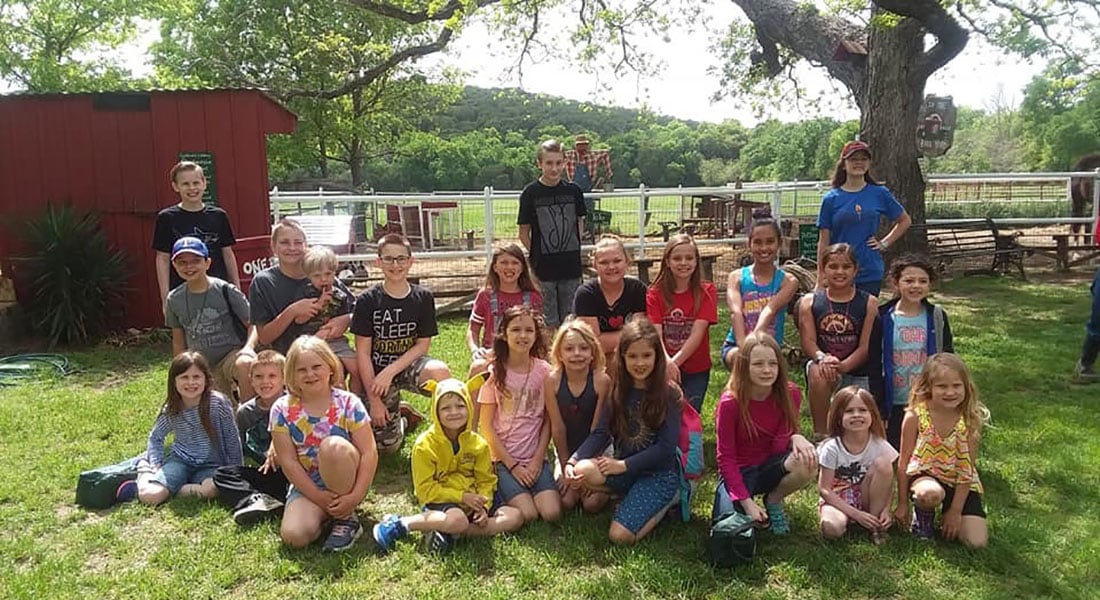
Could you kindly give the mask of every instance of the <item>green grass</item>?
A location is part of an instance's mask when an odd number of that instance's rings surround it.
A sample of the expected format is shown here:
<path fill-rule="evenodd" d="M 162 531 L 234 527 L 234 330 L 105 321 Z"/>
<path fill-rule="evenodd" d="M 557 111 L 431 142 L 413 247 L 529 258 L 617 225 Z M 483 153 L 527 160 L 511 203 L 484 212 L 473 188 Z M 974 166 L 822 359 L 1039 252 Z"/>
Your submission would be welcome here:
<path fill-rule="evenodd" d="M 689 523 L 666 523 L 636 548 L 613 548 L 606 539 L 609 515 L 569 515 L 560 525 L 538 523 L 511 537 L 460 542 L 453 553 L 441 559 L 430 556 L 417 544 L 405 543 L 394 554 L 380 558 L 367 538 L 343 556 L 324 556 L 317 547 L 294 552 L 281 547 L 274 522 L 241 531 L 218 504 L 182 498 L 156 509 L 132 504 L 94 513 L 73 506 L 74 487 L 80 470 L 120 460 L 140 451 L 164 393 L 167 347 L 99 348 L 70 354 L 82 371 L 67 378 L 0 390 L 0 504 L 0 596 L 7 598 L 345 598 L 512 598 L 517 596 L 568 598 L 869 598 L 1093 598 L 1100 583 L 1100 413 L 1096 410 L 1098 389 L 1071 385 L 1067 375 L 1079 349 L 1087 303 L 1087 284 L 1021 283 L 1011 279 L 970 278 L 946 283 L 940 297 L 951 317 L 958 349 L 972 367 L 995 422 L 984 438 L 979 466 L 986 486 L 991 536 L 990 547 L 977 553 L 943 543 L 917 543 L 897 532 L 884 547 L 872 547 L 863 537 L 827 543 L 816 533 L 816 494 L 809 488 L 790 499 L 793 534 L 782 540 L 763 532 L 754 564 L 732 571 L 713 571 L 701 561 L 715 479 L 712 472 L 704 480 Z M 361 512 L 368 519 L 415 509 L 406 454 L 384 458 Z M 463 372 L 467 361 L 462 345 L 463 319 L 446 318 L 432 352 Z M 704 421 L 709 423 L 725 371 L 715 370 Z M 708 448 L 713 468 L 713 430 L 708 426 Z M 713 328 L 712 342 L 716 350 L 723 328 Z"/>

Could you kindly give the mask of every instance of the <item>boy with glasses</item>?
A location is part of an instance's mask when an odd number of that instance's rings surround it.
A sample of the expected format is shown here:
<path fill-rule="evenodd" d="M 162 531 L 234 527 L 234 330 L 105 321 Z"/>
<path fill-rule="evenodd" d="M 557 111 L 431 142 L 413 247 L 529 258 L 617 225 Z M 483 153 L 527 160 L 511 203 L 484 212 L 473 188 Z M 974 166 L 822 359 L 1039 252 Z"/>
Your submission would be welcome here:
<path fill-rule="evenodd" d="M 428 356 L 432 337 L 438 334 L 434 298 L 430 291 L 408 281 L 408 273 L 413 261 L 410 244 L 405 237 L 397 234 L 388 234 L 379 241 L 377 263 L 383 274 L 383 281 L 363 293 L 357 300 L 351 321 L 351 332 L 355 335 L 356 357 L 377 446 L 380 452 L 392 453 L 399 450 L 403 441 L 406 422 L 400 415 L 400 389 L 424 394 L 422 385 L 429 380 L 441 381 L 451 376 L 447 365 Z"/>

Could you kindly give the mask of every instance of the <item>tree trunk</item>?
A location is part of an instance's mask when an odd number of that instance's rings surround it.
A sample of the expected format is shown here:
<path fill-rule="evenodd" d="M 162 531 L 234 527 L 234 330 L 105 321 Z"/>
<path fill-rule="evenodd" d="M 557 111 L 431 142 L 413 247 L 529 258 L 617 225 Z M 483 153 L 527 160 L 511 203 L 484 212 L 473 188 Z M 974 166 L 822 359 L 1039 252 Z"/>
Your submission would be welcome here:
<path fill-rule="evenodd" d="M 894 27 L 871 27 L 868 47 L 867 84 L 857 98 L 861 111 L 861 130 L 874 155 L 873 176 L 887 185 L 909 213 L 914 223 L 925 223 L 924 201 L 925 183 L 918 158 L 919 154 L 916 142 L 916 130 L 926 79 L 914 67 L 924 51 L 924 30 L 919 22 L 905 17 Z M 904 236 L 894 251 L 926 251 L 927 241 L 923 228 L 917 228 Z M 876 17 L 882 17 L 882 11 L 875 10 Z"/>
<path fill-rule="evenodd" d="M 357 190 L 362 189 L 365 179 L 364 169 L 363 138 L 357 133 L 353 133 L 347 147 L 348 151 L 348 164 L 353 188 Z M 366 113 L 363 101 L 363 91 L 360 87 L 351 93 L 353 119 L 357 122 L 364 118 Z"/>

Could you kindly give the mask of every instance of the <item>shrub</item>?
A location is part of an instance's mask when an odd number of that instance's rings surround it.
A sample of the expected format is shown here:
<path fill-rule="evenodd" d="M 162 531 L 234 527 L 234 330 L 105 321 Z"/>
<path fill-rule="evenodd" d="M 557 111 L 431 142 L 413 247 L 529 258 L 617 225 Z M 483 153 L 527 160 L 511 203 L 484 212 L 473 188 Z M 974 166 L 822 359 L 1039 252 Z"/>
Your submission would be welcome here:
<path fill-rule="evenodd" d="M 124 254 L 109 244 L 102 230 L 99 217 L 91 213 L 79 213 L 69 205 L 56 206 L 49 204 L 41 215 L 28 219 L 19 234 L 26 245 L 29 259 L 26 263 L 26 278 L 30 283 L 32 302 L 26 307 L 32 328 L 47 338 L 51 347 L 60 342 L 72 343 L 96 341 L 109 331 L 112 322 L 123 310 L 124 283 L 128 275 L 127 261 Z"/>

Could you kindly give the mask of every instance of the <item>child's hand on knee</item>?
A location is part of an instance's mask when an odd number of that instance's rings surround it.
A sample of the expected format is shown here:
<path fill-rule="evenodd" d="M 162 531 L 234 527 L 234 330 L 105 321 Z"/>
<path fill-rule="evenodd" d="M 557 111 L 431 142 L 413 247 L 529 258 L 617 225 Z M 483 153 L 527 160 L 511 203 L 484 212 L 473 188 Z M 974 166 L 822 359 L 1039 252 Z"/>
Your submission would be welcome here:
<path fill-rule="evenodd" d="M 475 511 L 484 511 L 488 499 L 484 496 L 468 492 L 464 492 L 462 498 L 462 503 L 469 508 Z"/>

